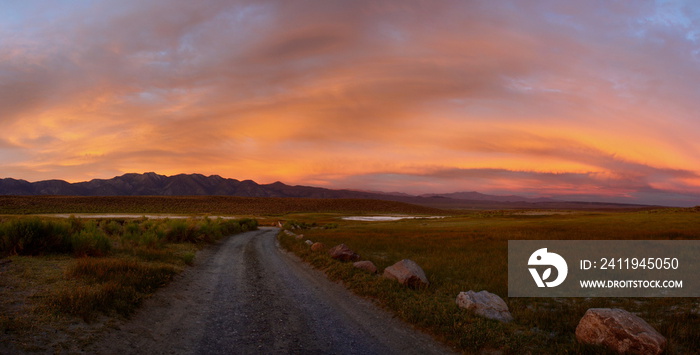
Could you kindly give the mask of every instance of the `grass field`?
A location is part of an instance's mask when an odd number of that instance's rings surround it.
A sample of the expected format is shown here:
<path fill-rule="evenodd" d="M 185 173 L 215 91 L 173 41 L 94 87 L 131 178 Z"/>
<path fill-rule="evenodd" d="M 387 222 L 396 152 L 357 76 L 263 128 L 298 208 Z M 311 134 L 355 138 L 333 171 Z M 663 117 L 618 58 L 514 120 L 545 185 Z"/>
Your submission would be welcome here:
<path fill-rule="evenodd" d="M 327 199 L 236 197 L 230 196 L 137 196 L 86 197 L 74 196 L 0 196 L 0 215 L 48 214 L 55 213 L 120 213 L 153 214 L 163 213 L 193 215 L 224 215 L 247 216 L 261 215 L 270 216 L 303 212 L 307 213 L 324 212 L 349 213 L 349 214 L 366 213 L 436 214 L 445 214 L 443 210 L 398 202 L 360 199 Z"/>
<path fill-rule="evenodd" d="M 67 317 L 103 322 L 104 315 L 117 316 L 128 315 L 139 302 L 193 261 L 195 253 L 201 246 L 222 236 L 221 221 L 212 219 L 186 220 L 106 219 L 93 222 L 73 219 L 65 220 L 16 216 L 25 214 L 76 213 L 112 213 L 253 216 L 263 224 L 282 220 L 303 227 L 304 238 L 322 242 L 329 246 L 345 243 L 382 269 L 404 258 L 412 259 L 422 266 L 432 285 L 422 290 L 410 290 L 382 278 L 373 276 L 331 259 L 324 253 L 311 253 L 304 242 L 280 236 L 281 243 L 357 293 L 373 299 L 397 315 L 467 353 L 494 350 L 510 353 L 606 353 L 603 349 L 581 346 L 575 341 L 574 328 L 587 309 L 593 307 L 619 307 L 638 314 L 670 340 L 666 351 L 671 354 L 694 353 L 700 348 L 700 300 L 696 298 L 507 298 L 507 241 L 514 239 L 700 239 L 700 210 L 696 208 L 617 212 L 579 212 L 556 214 L 545 211 L 526 212 L 496 211 L 451 212 L 392 202 L 361 200 L 331 200 L 212 197 L 0 197 L 0 232 L 2 236 L 0 266 L 0 339 L 10 339 L 25 351 L 39 350 L 33 340 L 38 334 L 55 339 L 57 329 L 88 342 L 84 325 L 66 321 Z M 455 306 L 456 294 L 470 290 L 486 290 L 504 297 L 516 321 L 504 324 L 470 315 Z M 344 220 L 340 217 L 356 214 L 454 215 L 441 219 L 410 219 L 391 222 L 361 222 Z M 51 243 L 16 243 L 27 229 L 37 233 L 52 232 Z M 107 274 L 127 274 L 128 278 L 108 279 Z M 27 223 L 12 224 L 20 219 Z"/>
<path fill-rule="evenodd" d="M 697 353 L 700 348 L 700 300 L 696 298 L 507 298 L 507 241 L 521 239 L 700 239 L 700 212 L 696 209 L 670 209 L 655 211 L 584 213 L 553 215 L 540 214 L 526 215 L 504 211 L 484 212 L 442 219 L 423 219 L 388 222 L 362 222 L 344 221 L 333 215 L 323 214 L 289 216 L 301 223 L 323 225 L 332 222 L 336 228 L 295 231 L 304 234 L 304 239 L 323 242 L 329 247 L 344 243 L 361 255 L 364 260 L 372 260 L 380 270 L 404 258 L 415 260 L 425 271 L 431 283 L 428 289 L 410 290 L 390 281 L 353 268 L 350 264 L 334 261 L 324 253 L 312 253 L 306 244 L 280 233 L 282 244 L 328 274 L 331 278 L 343 281 L 346 286 L 358 294 L 372 298 L 407 321 L 430 332 L 449 344 L 467 352 L 498 350 L 508 353 L 606 353 L 603 349 L 581 345 L 576 342 L 574 332 L 576 325 L 589 307 L 617 307 L 638 314 L 668 339 L 667 354 Z M 455 306 L 455 299 L 459 291 L 486 290 L 505 298 L 516 321 L 506 324 L 473 316 Z"/>

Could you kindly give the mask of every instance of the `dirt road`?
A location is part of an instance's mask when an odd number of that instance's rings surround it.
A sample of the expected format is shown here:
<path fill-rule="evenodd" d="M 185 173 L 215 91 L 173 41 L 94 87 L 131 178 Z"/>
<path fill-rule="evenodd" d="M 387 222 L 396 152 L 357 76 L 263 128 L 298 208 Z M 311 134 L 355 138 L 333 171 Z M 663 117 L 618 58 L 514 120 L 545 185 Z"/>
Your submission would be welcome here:
<path fill-rule="evenodd" d="M 105 335 L 104 339 L 89 351 L 118 354 L 142 353 L 147 354 L 263 354 L 278 353 L 347 354 L 424 354 L 449 352 L 449 350 L 422 333 L 417 332 L 371 303 L 352 294 L 341 285 L 328 281 L 322 273 L 313 269 L 277 246 L 274 227 L 261 229 L 232 237 L 216 248 L 204 251 L 205 255 L 197 255 L 200 262 L 144 304 L 141 310 L 129 321 Z"/>

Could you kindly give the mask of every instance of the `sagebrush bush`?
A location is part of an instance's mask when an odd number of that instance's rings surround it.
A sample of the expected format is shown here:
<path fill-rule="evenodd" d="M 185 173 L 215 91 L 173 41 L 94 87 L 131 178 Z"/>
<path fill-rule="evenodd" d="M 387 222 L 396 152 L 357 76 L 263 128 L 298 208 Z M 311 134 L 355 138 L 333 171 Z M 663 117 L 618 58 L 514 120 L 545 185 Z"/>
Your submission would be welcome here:
<path fill-rule="evenodd" d="M 3 254 L 16 255 L 35 255 L 70 251 L 70 225 L 64 221 L 43 220 L 37 217 L 33 218 L 23 218 L 11 220 L 0 225 L 0 247 Z"/>
<path fill-rule="evenodd" d="M 198 228 L 197 232 L 199 240 L 205 242 L 210 243 L 220 239 L 223 237 L 222 229 L 220 223 L 214 223 L 210 218 L 205 218 L 202 222 L 198 223 Z"/>
<path fill-rule="evenodd" d="M 192 221 L 178 220 L 173 220 L 168 222 L 168 227 L 165 232 L 165 239 L 170 242 L 184 242 L 197 243 L 198 226 Z"/>
<path fill-rule="evenodd" d="M 107 256 L 111 249 L 111 244 L 105 235 L 98 232 L 92 232 L 84 230 L 71 236 L 71 242 L 73 253 L 76 257 L 95 256 Z"/>
<path fill-rule="evenodd" d="M 104 220 L 100 222 L 100 228 L 105 231 L 106 234 L 110 236 L 121 235 L 123 232 L 123 223 L 121 223 L 115 220 Z"/>
<path fill-rule="evenodd" d="M 73 234 L 80 232 L 84 227 L 84 222 L 81 218 L 77 218 L 73 215 L 71 215 L 68 220 L 70 227 L 70 233 Z"/>
<path fill-rule="evenodd" d="M 244 232 L 248 231 L 255 230 L 257 229 L 259 225 L 257 219 L 245 218 L 243 219 L 238 220 L 239 225 L 241 226 L 241 230 L 236 232 Z"/>

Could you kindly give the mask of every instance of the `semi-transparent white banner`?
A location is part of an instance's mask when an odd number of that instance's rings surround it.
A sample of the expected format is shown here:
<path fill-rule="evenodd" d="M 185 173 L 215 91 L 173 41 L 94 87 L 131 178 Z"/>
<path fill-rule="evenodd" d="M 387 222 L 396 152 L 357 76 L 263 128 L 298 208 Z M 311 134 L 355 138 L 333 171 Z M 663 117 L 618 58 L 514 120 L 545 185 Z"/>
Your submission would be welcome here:
<path fill-rule="evenodd" d="M 508 240 L 508 297 L 700 297 L 700 241 L 695 240 Z"/>

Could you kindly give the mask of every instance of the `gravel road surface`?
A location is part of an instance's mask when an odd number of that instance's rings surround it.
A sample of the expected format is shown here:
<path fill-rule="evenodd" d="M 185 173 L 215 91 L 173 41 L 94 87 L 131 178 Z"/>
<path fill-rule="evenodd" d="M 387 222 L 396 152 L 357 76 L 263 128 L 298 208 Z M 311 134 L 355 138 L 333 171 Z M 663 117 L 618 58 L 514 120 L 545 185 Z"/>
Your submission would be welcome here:
<path fill-rule="evenodd" d="M 92 347 L 91 352 L 121 354 L 383 354 L 443 354 L 451 351 L 423 333 L 418 332 L 368 301 L 356 296 L 337 283 L 330 282 L 321 272 L 313 269 L 293 255 L 280 249 L 276 241 L 277 228 L 263 228 L 231 237 L 222 244 L 197 254 L 197 264 L 145 303 L 143 307 L 131 319 L 105 335 L 102 341 Z"/>

